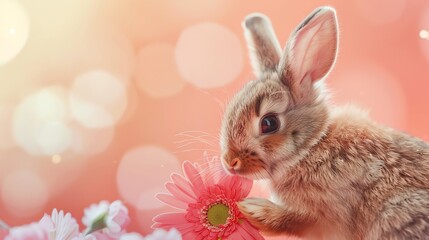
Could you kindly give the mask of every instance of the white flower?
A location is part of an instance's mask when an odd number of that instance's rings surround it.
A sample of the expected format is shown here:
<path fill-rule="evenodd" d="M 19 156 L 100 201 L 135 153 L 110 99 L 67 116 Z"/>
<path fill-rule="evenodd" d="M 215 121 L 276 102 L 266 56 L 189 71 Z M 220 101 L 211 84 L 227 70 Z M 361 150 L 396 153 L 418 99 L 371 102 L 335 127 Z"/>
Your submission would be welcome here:
<path fill-rule="evenodd" d="M 121 240 L 182 240 L 182 237 L 179 231 L 173 228 L 168 231 L 167 231 L 163 229 L 156 229 L 150 234 L 143 238 L 140 234 L 136 233 L 128 233 L 123 235 L 118 239 Z"/>
<path fill-rule="evenodd" d="M 31 240 L 35 239 L 44 240 L 48 240 L 48 231 L 42 226 L 41 226 L 37 223 L 33 223 L 25 225 L 11 228 L 5 238 L 5 240 Z"/>
<path fill-rule="evenodd" d="M 84 215 L 82 219 L 82 223 L 87 227 L 91 227 L 94 223 L 96 221 L 100 218 L 106 216 L 109 210 L 109 202 L 107 201 L 102 201 L 98 204 L 92 204 L 87 208 L 84 211 Z"/>
<path fill-rule="evenodd" d="M 91 233 L 99 230 L 103 233 L 113 238 L 117 238 L 125 232 L 124 228 L 129 222 L 128 209 L 123 205 L 121 201 L 117 200 L 110 204 L 106 201 L 102 201 L 98 204 L 93 204 L 88 208 L 84 210 L 84 216 L 81 221 L 87 226 L 86 233 Z"/>
<path fill-rule="evenodd" d="M 123 235 L 118 239 L 121 240 L 144 240 L 144 239 L 141 234 L 135 233 L 127 233 Z"/>
<path fill-rule="evenodd" d="M 97 240 L 95 236 L 91 235 L 92 234 L 85 235 L 81 233 L 79 235 L 73 238 L 73 240 Z"/>
<path fill-rule="evenodd" d="M 112 202 L 109 207 L 109 211 L 106 220 L 107 229 L 106 233 L 110 235 L 115 235 L 121 232 L 125 226 L 129 223 L 130 220 L 128 214 L 128 209 L 124 206 L 120 200 L 115 200 L 117 201 Z M 110 232 L 111 234 L 108 233 Z"/>
<path fill-rule="evenodd" d="M 71 240 L 79 235 L 79 227 L 75 219 L 68 213 L 64 215 L 63 211 L 58 212 L 55 208 L 50 216 L 45 214 L 43 218 L 40 220 L 39 225 L 48 230 L 49 234 L 49 240 Z"/>
<path fill-rule="evenodd" d="M 173 228 L 168 231 L 167 231 L 163 229 L 155 229 L 153 233 L 145 237 L 144 240 L 182 240 L 182 237 L 179 231 L 174 228 Z"/>

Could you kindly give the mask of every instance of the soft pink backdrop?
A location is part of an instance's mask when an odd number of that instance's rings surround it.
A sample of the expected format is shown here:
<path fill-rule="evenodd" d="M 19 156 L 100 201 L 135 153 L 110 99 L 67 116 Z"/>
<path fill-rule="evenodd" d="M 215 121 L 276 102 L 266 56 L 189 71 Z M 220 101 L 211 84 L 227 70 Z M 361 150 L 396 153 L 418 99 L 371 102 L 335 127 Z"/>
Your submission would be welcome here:
<path fill-rule="evenodd" d="M 248 62 L 246 45 L 242 36 L 241 21 L 249 13 L 256 11 L 264 13 L 270 17 L 281 42 L 285 43 L 292 29 L 317 6 L 330 5 L 337 9 L 340 27 L 340 45 L 337 63 L 327 81 L 337 104 L 353 102 L 365 107 L 377 121 L 429 140 L 429 67 L 429 3 L 424 0 L 379 0 L 326 1 L 234 0 L 167 0 L 157 1 L 125 0 L 121 1 L 87 0 L 64 1 L 0 0 L 0 219 L 13 226 L 37 220 L 55 207 L 70 212 L 80 221 L 85 207 L 104 199 L 109 200 L 122 199 L 129 208 L 132 220 L 131 230 L 147 234 L 153 215 L 170 210 L 153 199 L 153 194 L 164 189 L 163 184 L 184 160 L 201 161 L 204 152 L 216 157 L 219 149 L 217 140 L 224 104 L 252 75 Z M 253 195 L 264 195 L 263 184 L 257 184 Z"/>

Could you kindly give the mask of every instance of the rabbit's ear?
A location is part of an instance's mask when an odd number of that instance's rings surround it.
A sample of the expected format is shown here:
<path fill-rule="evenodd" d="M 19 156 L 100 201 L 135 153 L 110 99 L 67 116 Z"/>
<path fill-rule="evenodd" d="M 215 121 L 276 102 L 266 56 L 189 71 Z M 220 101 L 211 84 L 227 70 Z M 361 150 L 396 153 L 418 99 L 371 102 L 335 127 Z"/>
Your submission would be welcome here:
<path fill-rule="evenodd" d="M 322 7 L 317 9 L 312 13 L 299 25 L 290 38 L 279 65 L 279 70 L 281 74 L 282 81 L 289 87 L 294 94 L 302 97 L 313 87 L 313 83 L 324 78 L 330 71 L 336 59 L 338 38 L 337 21 L 335 10 L 329 7 Z"/>
<path fill-rule="evenodd" d="M 252 66 L 255 74 L 259 79 L 263 78 L 266 73 L 270 73 L 276 71 L 279 63 L 282 50 L 274 32 L 273 28 L 270 21 L 267 17 L 263 15 L 258 13 L 254 13 L 246 17 L 242 25 L 243 25 L 245 37 L 247 42 Z"/>

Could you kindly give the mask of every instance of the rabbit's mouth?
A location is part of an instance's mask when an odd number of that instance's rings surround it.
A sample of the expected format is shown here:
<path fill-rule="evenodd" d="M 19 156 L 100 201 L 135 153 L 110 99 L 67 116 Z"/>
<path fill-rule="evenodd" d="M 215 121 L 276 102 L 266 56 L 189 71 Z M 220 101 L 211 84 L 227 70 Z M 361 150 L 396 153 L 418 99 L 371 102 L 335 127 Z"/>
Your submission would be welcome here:
<path fill-rule="evenodd" d="M 224 153 L 221 161 L 223 168 L 229 175 L 237 175 L 252 179 L 266 179 L 270 177 L 270 170 L 269 165 L 256 151 L 252 151 L 244 149 L 240 151 L 233 151 L 229 150 Z"/>
<path fill-rule="evenodd" d="M 230 173 L 236 175 L 237 175 L 251 179 L 256 180 L 258 180 L 267 179 L 271 177 L 271 174 L 269 173 L 269 169 L 264 168 L 266 167 L 258 166 L 244 166 L 242 169 L 236 170 Z"/>

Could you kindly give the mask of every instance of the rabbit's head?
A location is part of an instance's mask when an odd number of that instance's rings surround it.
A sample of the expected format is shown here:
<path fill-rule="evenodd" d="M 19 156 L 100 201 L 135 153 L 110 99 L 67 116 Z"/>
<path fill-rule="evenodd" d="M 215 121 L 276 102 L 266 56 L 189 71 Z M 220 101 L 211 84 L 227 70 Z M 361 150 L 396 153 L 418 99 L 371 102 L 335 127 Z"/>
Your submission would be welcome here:
<path fill-rule="evenodd" d="M 317 9 L 306 18 L 296 29 L 292 34 L 283 52 L 268 18 L 260 14 L 253 14 L 246 17 L 243 26 L 248 44 L 252 66 L 257 79 L 249 82 L 238 92 L 227 106 L 221 128 L 221 140 L 222 164 L 229 173 L 242 175 L 254 178 L 263 178 L 270 177 L 275 172 L 296 164 L 305 152 L 319 140 L 327 126 L 328 114 L 326 99 L 327 95 L 324 90 L 322 80 L 330 71 L 335 61 L 337 50 L 337 21 L 335 11 L 329 7 L 322 7 Z"/>

